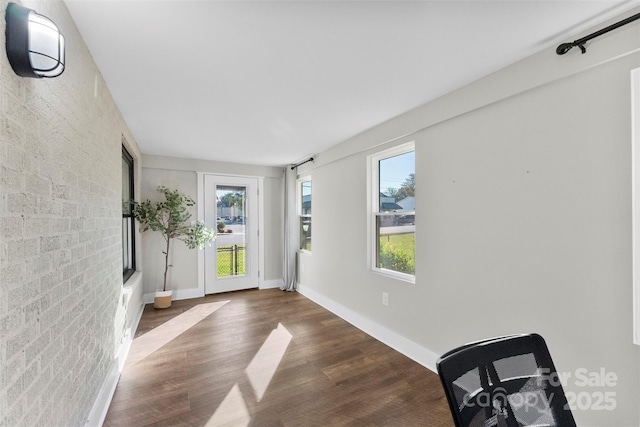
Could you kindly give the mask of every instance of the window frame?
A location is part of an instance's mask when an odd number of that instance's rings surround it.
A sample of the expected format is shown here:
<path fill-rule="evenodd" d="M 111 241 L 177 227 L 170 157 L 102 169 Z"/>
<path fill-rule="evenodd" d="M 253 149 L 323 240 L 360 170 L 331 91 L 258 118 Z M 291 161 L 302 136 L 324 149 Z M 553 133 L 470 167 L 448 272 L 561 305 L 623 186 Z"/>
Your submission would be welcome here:
<path fill-rule="evenodd" d="M 383 268 L 377 266 L 379 246 L 379 242 L 377 226 L 377 217 L 381 215 L 389 215 L 389 212 L 382 212 L 380 209 L 380 179 L 379 162 L 383 160 L 411 152 L 415 152 L 415 141 L 410 141 L 379 151 L 368 156 L 368 185 L 369 189 L 368 194 L 368 213 L 367 218 L 368 234 L 367 256 L 369 269 L 375 273 L 398 280 L 410 283 L 415 283 L 415 273 L 411 274 Z M 404 211 L 397 215 L 415 215 L 415 207 L 413 211 Z M 415 246 L 414 248 L 414 260 L 415 258 Z"/>
<path fill-rule="evenodd" d="M 311 198 L 312 200 L 313 188 L 312 180 L 311 176 L 306 176 L 296 179 L 296 211 L 298 218 L 298 230 L 301 230 L 302 226 L 302 222 L 304 218 L 306 218 L 311 221 L 312 226 L 312 213 L 308 214 L 303 213 L 303 197 L 302 190 L 303 184 L 307 182 L 311 183 Z M 299 236 L 298 251 L 310 254 L 312 251 L 312 249 L 307 249 L 302 247 L 302 236 Z"/>
<path fill-rule="evenodd" d="M 638 115 L 640 112 L 640 67 L 630 71 L 631 119 L 632 153 L 632 254 L 633 261 L 632 264 L 632 277 L 633 287 L 632 291 L 633 343 L 640 346 L 640 119 Z"/>
<path fill-rule="evenodd" d="M 123 224 L 126 218 L 128 225 L 128 250 L 130 261 L 129 265 L 125 266 L 123 261 L 123 283 L 124 285 L 136 270 L 135 219 L 133 213 L 134 203 L 129 204 L 129 211 L 125 213 L 124 208 L 124 200 L 122 200 L 123 204 Z M 129 183 L 129 193 L 132 201 L 134 194 L 134 170 L 135 172 L 134 163 L 135 163 L 134 159 L 123 144 L 122 147 L 122 159 L 128 165 Z M 123 260 L 124 262 L 125 243 L 123 238 L 123 245 L 122 249 L 123 253 Z M 124 229 L 121 234 L 124 236 Z"/>

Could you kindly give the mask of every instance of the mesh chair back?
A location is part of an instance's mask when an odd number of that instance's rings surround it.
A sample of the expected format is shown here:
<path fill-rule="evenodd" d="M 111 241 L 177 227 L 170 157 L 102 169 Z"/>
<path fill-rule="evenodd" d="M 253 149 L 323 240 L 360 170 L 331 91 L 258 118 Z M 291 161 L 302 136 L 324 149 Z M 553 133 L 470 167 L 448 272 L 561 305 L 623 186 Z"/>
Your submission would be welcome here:
<path fill-rule="evenodd" d="M 545 342 L 541 336 L 536 334 L 527 334 L 502 337 L 471 343 L 455 349 L 442 356 L 437 363 L 437 368 L 457 427 L 517 427 L 524 426 L 575 427 L 576 425 Z"/>

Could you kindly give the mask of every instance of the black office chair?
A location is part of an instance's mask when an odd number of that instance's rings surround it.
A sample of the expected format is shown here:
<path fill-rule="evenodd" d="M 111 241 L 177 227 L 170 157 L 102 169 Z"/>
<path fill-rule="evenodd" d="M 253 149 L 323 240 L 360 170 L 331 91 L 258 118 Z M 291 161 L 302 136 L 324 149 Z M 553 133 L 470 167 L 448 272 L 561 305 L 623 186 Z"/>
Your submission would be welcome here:
<path fill-rule="evenodd" d="M 544 339 L 538 334 L 525 334 L 501 337 L 470 343 L 448 352 L 438 360 L 437 367 L 455 423 L 457 427 L 518 427 L 522 426 L 577 427 L 568 404 Z"/>

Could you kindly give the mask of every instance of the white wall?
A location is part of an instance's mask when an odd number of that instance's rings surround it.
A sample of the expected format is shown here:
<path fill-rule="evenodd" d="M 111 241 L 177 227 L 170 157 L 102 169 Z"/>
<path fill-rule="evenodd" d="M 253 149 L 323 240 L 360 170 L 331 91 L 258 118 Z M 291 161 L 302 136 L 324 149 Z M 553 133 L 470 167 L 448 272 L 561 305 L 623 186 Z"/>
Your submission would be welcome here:
<path fill-rule="evenodd" d="M 263 283 L 271 283 L 278 287 L 282 282 L 283 220 L 283 172 L 282 168 L 238 164 L 201 160 L 145 155 L 143 161 L 144 166 L 142 174 L 142 193 L 139 200 L 159 200 L 156 188 L 160 185 L 186 193 L 197 201 L 197 172 L 241 176 L 264 177 L 264 228 L 263 232 L 265 243 Z M 179 298 L 199 296 L 204 291 L 198 291 L 198 251 L 189 249 L 181 242 L 175 241 L 170 252 L 172 268 L 169 269 L 168 288 L 173 289 Z M 164 241 L 160 235 L 149 231 L 142 234 L 142 245 L 145 256 L 144 271 L 144 292 L 149 295 L 162 285 L 162 278 L 164 267 L 164 256 L 161 249 Z M 197 205 L 192 208 L 193 220 L 197 220 Z"/>
<path fill-rule="evenodd" d="M 284 238 L 284 171 L 279 171 L 278 176 L 270 176 L 265 178 L 263 192 L 264 190 L 264 254 L 265 258 L 264 267 L 264 277 L 266 281 L 273 283 L 282 282 L 283 278 L 283 260 Z"/>
<path fill-rule="evenodd" d="M 162 200 L 164 196 L 156 190 L 161 184 L 172 190 L 176 189 L 181 192 L 190 196 L 195 200 L 197 199 L 196 172 L 164 170 L 148 168 L 144 166 L 142 174 L 142 189 L 140 201 L 148 199 L 155 201 Z M 167 288 L 175 291 L 198 287 L 198 277 L 197 250 L 190 250 L 180 241 L 174 240 L 170 249 L 170 264 L 174 266 L 169 268 L 167 279 Z M 148 294 L 162 289 L 165 260 L 165 241 L 159 233 L 148 231 L 141 236 L 144 257 L 144 293 Z M 197 220 L 197 205 L 190 209 L 193 220 Z"/>
<path fill-rule="evenodd" d="M 616 409 L 612 411 L 575 411 L 579 426 L 633 426 L 639 425 L 640 349 L 632 344 L 630 69 L 640 67 L 640 31 L 638 25 L 625 27 L 591 43 L 585 56 L 576 51 L 561 57 L 549 49 L 438 100 L 381 125 L 317 156 L 316 164 L 303 166 L 298 173 L 313 176 L 314 236 L 312 255 L 301 254 L 301 291 L 399 346 L 407 353 L 433 366 L 433 356 L 469 341 L 510 333 L 535 332 L 545 336 L 559 371 L 572 373 L 565 388 L 571 393 L 615 392 Z M 367 265 L 366 156 L 383 148 L 411 140 L 416 141 L 416 284 L 401 282 L 369 272 Z M 599 373 L 600 367 L 618 376 L 616 387 L 580 387 L 575 378 L 577 368 Z M 382 291 L 390 293 L 390 307 L 381 305 Z"/>
<path fill-rule="evenodd" d="M 130 153 L 139 161 L 140 152 L 70 16 L 63 1 L 23 1 L 24 5 L 50 17 L 60 28 L 66 39 L 67 70 L 55 79 L 29 79 L 14 75 L 5 54 L 0 55 L 0 170 L 2 208 L 0 212 L 0 427 L 45 425 L 81 426 L 89 419 L 98 423 L 117 379 L 119 358 L 131 335 L 141 308 L 141 274 L 137 273 L 123 286 L 121 241 L 122 135 L 128 140 Z M 4 34 L 5 19 L 0 21 L 0 33 Z M 6 10 L 7 1 L 0 1 L 0 10 Z"/>

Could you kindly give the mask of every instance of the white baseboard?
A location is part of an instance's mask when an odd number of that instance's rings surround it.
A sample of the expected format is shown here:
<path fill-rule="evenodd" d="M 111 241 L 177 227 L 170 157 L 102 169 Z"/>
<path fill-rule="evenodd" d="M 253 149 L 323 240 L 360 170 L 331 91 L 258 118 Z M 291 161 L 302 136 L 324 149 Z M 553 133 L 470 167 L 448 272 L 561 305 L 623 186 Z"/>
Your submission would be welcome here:
<path fill-rule="evenodd" d="M 102 426 L 111 402 L 129 351 L 138 326 L 144 310 L 144 303 L 140 303 L 132 325 L 127 335 L 120 346 L 113 361 L 111 369 L 101 387 L 85 425 L 87 427 L 97 427 Z"/>
<path fill-rule="evenodd" d="M 200 298 L 205 296 L 204 289 L 198 288 L 190 288 L 192 289 L 174 290 L 173 297 L 174 300 L 179 300 L 196 298 Z"/>
<path fill-rule="evenodd" d="M 190 288 L 192 289 L 174 290 L 173 297 L 173 301 L 180 300 L 196 298 L 200 298 L 204 296 L 203 290 L 199 288 Z M 283 279 L 276 279 L 272 280 L 261 281 L 259 285 L 259 289 L 264 289 L 279 288 L 284 284 Z M 143 295 L 143 300 L 145 304 L 154 303 L 155 292 L 153 293 L 148 293 Z"/>
<path fill-rule="evenodd" d="M 380 341 L 434 372 L 436 372 L 436 363 L 439 356 L 430 350 L 425 348 L 389 329 L 318 293 L 314 290 L 299 284 L 298 290 L 301 294 L 347 321 L 364 332 Z"/>
<path fill-rule="evenodd" d="M 143 295 L 143 303 L 146 304 L 153 303 L 154 301 L 155 293 L 148 293 Z"/>
<path fill-rule="evenodd" d="M 283 279 L 277 279 L 273 280 L 266 280 L 261 282 L 259 286 L 259 289 L 267 289 L 278 288 L 282 287 L 284 282 Z"/>
<path fill-rule="evenodd" d="M 112 364 L 112 367 L 101 387 L 85 425 L 87 427 L 97 427 L 102 426 L 108 410 L 120 376 L 120 372 L 118 368 L 118 364 L 115 359 Z"/>
<path fill-rule="evenodd" d="M 189 288 L 191 289 L 174 290 L 172 300 L 174 301 L 187 299 L 200 298 L 205 296 L 203 289 L 197 288 Z M 145 304 L 153 303 L 155 296 L 155 292 L 151 293 L 147 293 L 143 295 L 143 300 Z"/>
<path fill-rule="evenodd" d="M 133 342 L 133 338 L 136 332 L 140 321 L 143 314 L 145 303 L 141 302 L 139 306 L 137 311 L 134 316 L 134 320 L 129 330 L 123 340 L 122 344 L 121 344 L 116 357 L 116 361 L 118 365 L 119 372 L 122 372 L 123 368 L 130 349 Z"/>

